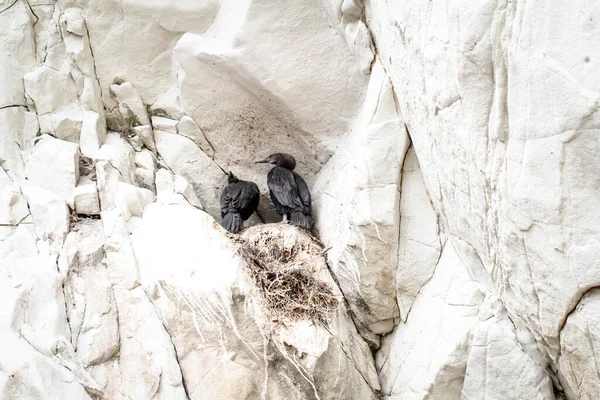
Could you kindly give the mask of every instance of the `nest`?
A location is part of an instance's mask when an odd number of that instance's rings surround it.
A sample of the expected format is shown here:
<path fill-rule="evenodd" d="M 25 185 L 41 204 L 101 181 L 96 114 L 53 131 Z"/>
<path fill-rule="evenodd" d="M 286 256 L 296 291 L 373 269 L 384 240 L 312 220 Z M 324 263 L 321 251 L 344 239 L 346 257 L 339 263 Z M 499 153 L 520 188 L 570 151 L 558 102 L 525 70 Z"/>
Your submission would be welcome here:
<path fill-rule="evenodd" d="M 272 322 L 286 323 L 301 320 L 310 320 L 314 322 L 328 323 L 331 312 L 338 306 L 338 300 L 328 284 L 318 279 L 313 275 L 327 268 L 323 255 L 323 250 L 308 234 L 292 226 L 275 224 L 270 224 L 250 228 L 244 231 L 242 235 L 235 238 L 248 273 L 255 285 L 261 302 L 268 312 Z"/>

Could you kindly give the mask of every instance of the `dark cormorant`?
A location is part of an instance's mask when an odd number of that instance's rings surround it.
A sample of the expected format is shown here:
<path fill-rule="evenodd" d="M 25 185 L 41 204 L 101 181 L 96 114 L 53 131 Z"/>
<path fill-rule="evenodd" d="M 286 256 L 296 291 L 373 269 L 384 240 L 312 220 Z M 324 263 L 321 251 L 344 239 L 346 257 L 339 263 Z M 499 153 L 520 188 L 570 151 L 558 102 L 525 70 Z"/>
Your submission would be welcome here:
<path fill-rule="evenodd" d="M 220 206 L 222 219 L 221 226 L 234 234 L 243 228 L 243 221 L 247 220 L 257 208 L 259 203 L 260 193 L 258 186 L 253 182 L 240 180 L 230 172 L 228 176 L 228 185 L 223 189 L 220 199 Z"/>
<path fill-rule="evenodd" d="M 277 212 L 283 216 L 283 221 L 289 220 L 292 224 L 307 228 L 310 226 L 308 216 L 311 215 L 311 196 L 307 185 L 303 178 L 293 171 L 296 165 L 296 161 L 291 155 L 284 153 L 275 153 L 256 163 L 268 163 L 276 165 L 268 172 L 267 181 L 271 199 Z"/>

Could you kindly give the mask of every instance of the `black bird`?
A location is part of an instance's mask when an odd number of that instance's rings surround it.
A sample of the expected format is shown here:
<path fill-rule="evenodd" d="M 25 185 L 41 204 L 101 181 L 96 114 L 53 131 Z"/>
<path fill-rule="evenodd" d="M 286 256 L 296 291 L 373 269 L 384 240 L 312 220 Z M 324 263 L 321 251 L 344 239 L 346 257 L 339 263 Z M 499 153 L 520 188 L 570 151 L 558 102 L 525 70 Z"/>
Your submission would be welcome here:
<path fill-rule="evenodd" d="M 243 228 L 243 221 L 247 220 L 257 208 L 259 203 L 260 193 L 258 186 L 253 182 L 240 180 L 230 172 L 228 176 L 228 185 L 223 189 L 220 199 L 220 206 L 222 219 L 221 226 L 234 234 Z"/>
<path fill-rule="evenodd" d="M 295 225 L 307 228 L 310 226 L 308 216 L 311 216 L 311 196 L 307 185 L 303 178 L 293 171 L 296 165 L 294 157 L 285 153 L 273 153 L 265 159 L 255 163 L 268 163 L 276 165 L 269 172 L 267 178 L 267 184 L 270 192 L 270 196 L 277 212 L 282 215 L 284 222 L 288 220 Z"/>

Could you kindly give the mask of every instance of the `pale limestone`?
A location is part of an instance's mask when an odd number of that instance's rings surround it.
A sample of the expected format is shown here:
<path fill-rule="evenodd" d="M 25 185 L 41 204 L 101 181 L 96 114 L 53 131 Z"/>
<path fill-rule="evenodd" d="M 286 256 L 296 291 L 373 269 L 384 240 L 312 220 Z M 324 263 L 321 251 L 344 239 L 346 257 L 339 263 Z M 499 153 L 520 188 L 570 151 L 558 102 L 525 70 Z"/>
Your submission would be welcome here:
<path fill-rule="evenodd" d="M 313 189 L 314 211 L 321 240 L 332 249 L 328 251 L 328 258 L 355 315 L 364 327 L 377 334 L 388 333 L 393 329 L 394 319 L 399 317 L 395 288 L 399 225 L 401 162 L 409 144 L 403 122 L 395 109 L 391 83 L 380 63 L 376 61 L 371 77 L 363 111 L 352 130 L 346 146 L 341 147 L 321 172 Z"/>
<path fill-rule="evenodd" d="M 0 225 L 16 225 L 29 215 L 27 203 L 24 199 L 18 184 L 15 183 L 1 167 L 0 170 Z"/>
<path fill-rule="evenodd" d="M 172 119 L 163 117 L 153 116 L 151 118 L 152 126 L 154 129 L 171 133 L 178 133 L 177 127 L 180 121 Z"/>
<path fill-rule="evenodd" d="M 214 157 L 214 150 L 204 135 L 202 131 L 191 117 L 185 116 L 178 122 L 177 129 L 179 134 L 188 138 L 194 141 L 203 152 L 208 156 L 212 158 Z"/>
<path fill-rule="evenodd" d="M 21 184 L 21 190 L 29 206 L 29 209 L 34 220 L 37 234 L 40 239 L 46 237 L 55 235 L 63 239 L 69 231 L 70 219 L 70 210 L 65 200 L 59 197 L 54 193 L 26 181 Z"/>
<path fill-rule="evenodd" d="M 119 111 L 121 114 L 122 118 L 132 118 L 132 123 L 137 122 L 137 124 L 129 126 L 130 127 L 138 125 L 150 125 L 150 119 L 142 99 L 131 82 L 124 82 L 120 84 L 111 84 L 110 89 L 111 93 L 114 94 L 115 98 L 119 105 Z M 134 118 L 137 121 L 133 121 Z"/>
<path fill-rule="evenodd" d="M 55 3 L 34 0 L 0 5 L 0 80 L 0 332 L 7 351 L 0 355 L 0 398 L 185 398 L 184 382 L 191 397 L 234 398 L 245 394 L 252 398 L 315 398 L 312 380 L 321 398 L 371 398 L 378 385 L 369 350 L 356 332 L 376 351 L 381 344 L 379 379 L 388 398 L 551 399 L 565 399 L 594 398 L 597 391 L 596 287 L 600 285 L 598 219 L 598 38 L 597 10 L 580 1 L 563 5 L 522 2 L 471 3 L 359 0 L 268 3 L 251 0 L 89 2 L 64 0 Z M 251 306 L 255 296 L 244 291 L 243 308 L 228 296 L 210 302 L 231 310 L 237 325 L 199 322 L 210 341 L 199 341 L 195 288 L 181 290 L 191 280 L 177 269 L 166 282 L 142 279 L 129 237 L 139 227 L 147 229 L 143 210 L 152 209 L 156 189 L 159 210 L 169 216 L 199 215 L 200 202 L 218 219 L 218 197 L 228 171 L 258 183 L 263 195 L 258 213 L 266 221 L 280 220 L 270 205 L 266 183 L 268 167 L 252 161 L 279 150 L 292 152 L 313 193 L 315 225 L 351 312 L 342 307 L 329 330 L 300 323 L 274 336 L 266 346 Z M 64 152 L 45 149 L 33 140 L 42 131 L 72 144 L 95 165 L 103 240 L 97 223 L 70 220 L 68 204 L 77 212 L 78 189 L 92 197 L 93 184 L 78 182 L 79 163 L 66 167 Z M 227 275 L 230 254 L 196 239 L 176 254 L 166 249 L 159 257 L 162 272 L 172 273 L 172 257 L 185 263 L 203 248 L 208 261 L 200 267 L 190 262 L 190 273 L 205 279 L 208 266 Z M 166 226 L 173 236 L 209 237 L 226 244 L 216 220 L 165 221 L 151 213 L 151 230 L 160 239 Z M 148 257 L 166 244 L 148 239 L 140 266 L 147 273 Z M 309 380 L 298 374 L 284 354 L 296 356 Z M 413 337 L 424 350 L 418 354 L 401 351 Z M 162 148 L 157 152 L 150 116 L 155 117 Z M 105 107 L 109 112 L 109 126 L 120 132 L 106 134 Z M 235 334 L 248 335 L 247 347 Z M 220 358 L 225 343 L 229 360 Z"/>
<path fill-rule="evenodd" d="M 142 283 L 162 318 L 177 350 L 190 399 L 258 398 L 263 393 L 269 398 L 289 398 L 296 392 L 303 398 L 313 398 L 313 392 L 325 397 L 330 393 L 338 393 L 345 398 L 376 399 L 374 391 L 379 388 L 369 351 L 349 322 L 341 304 L 328 329 L 301 321 L 282 331 L 272 330 L 269 340 L 263 330 L 262 312 L 252 295 L 252 285 L 247 278 L 239 257 L 235 253 L 233 243 L 209 215 L 188 205 L 173 205 L 153 204 L 147 207 L 140 226 L 133 236 L 134 250 L 139 263 Z M 244 231 L 245 235 L 280 232 L 282 240 L 311 240 L 296 228 L 285 224 L 259 226 Z M 320 265 L 312 264 L 314 274 L 334 285 L 323 260 Z M 225 374 L 235 379 L 235 387 L 223 386 L 222 378 Z M 296 367 L 291 360 L 297 359 L 303 354 Z M 213 268 L 212 263 L 218 260 L 220 268 Z"/>
<path fill-rule="evenodd" d="M 89 178 L 81 178 L 78 184 L 74 191 L 74 199 L 75 211 L 77 214 L 92 215 L 96 215 L 100 214 L 100 206 L 98 192 L 96 182 L 91 181 Z"/>
<path fill-rule="evenodd" d="M 71 206 L 73 206 L 73 191 L 79 179 L 79 160 L 80 154 L 78 144 L 68 142 L 54 138 L 48 135 L 43 135 L 36 143 L 29 158 L 25 172 L 28 181 L 55 194 L 61 199 L 65 201 Z"/>
<path fill-rule="evenodd" d="M 205 208 L 209 214 L 216 218 L 220 217 L 219 197 L 220 197 L 221 186 L 227 181 L 224 173 L 215 162 L 208 157 L 193 141 L 185 137 L 175 134 L 159 131 L 155 131 L 155 138 L 158 152 L 168 167 L 175 173 L 186 179 L 192 186 L 200 202 Z"/>

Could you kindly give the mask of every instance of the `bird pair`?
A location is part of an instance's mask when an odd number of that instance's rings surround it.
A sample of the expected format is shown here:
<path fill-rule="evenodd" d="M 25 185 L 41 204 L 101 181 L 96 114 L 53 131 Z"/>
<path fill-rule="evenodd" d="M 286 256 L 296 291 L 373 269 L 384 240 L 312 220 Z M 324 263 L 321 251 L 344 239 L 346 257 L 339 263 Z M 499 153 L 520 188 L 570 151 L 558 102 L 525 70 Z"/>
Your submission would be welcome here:
<path fill-rule="evenodd" d="M 269 189 L 270 197 L 277 212 L 283 216 L 283 220 L 304 228 L 309 228 L 309 217 L 311 213 L 311 196 L 307 185 L 303 178 L 293 171 L 296 165 L 294 157 L 285 153 L 275 153 L 270 155 L 265 159 L 255 163 L 267 163 L 276 165 L 269 172 L 267 176 L 267 185 Z M 259 203 L 260 192 L 258 186 L 253 182 L 241 180 L 236 177 L 230 172 L 228 178 L 228 185 L 223 189 L 220 200 L 220 205 L 222 220 L 221 226 L 233 233 L 240 231 L 243 227 L 243 222 L 248 219 L 257 208 Z"/>

